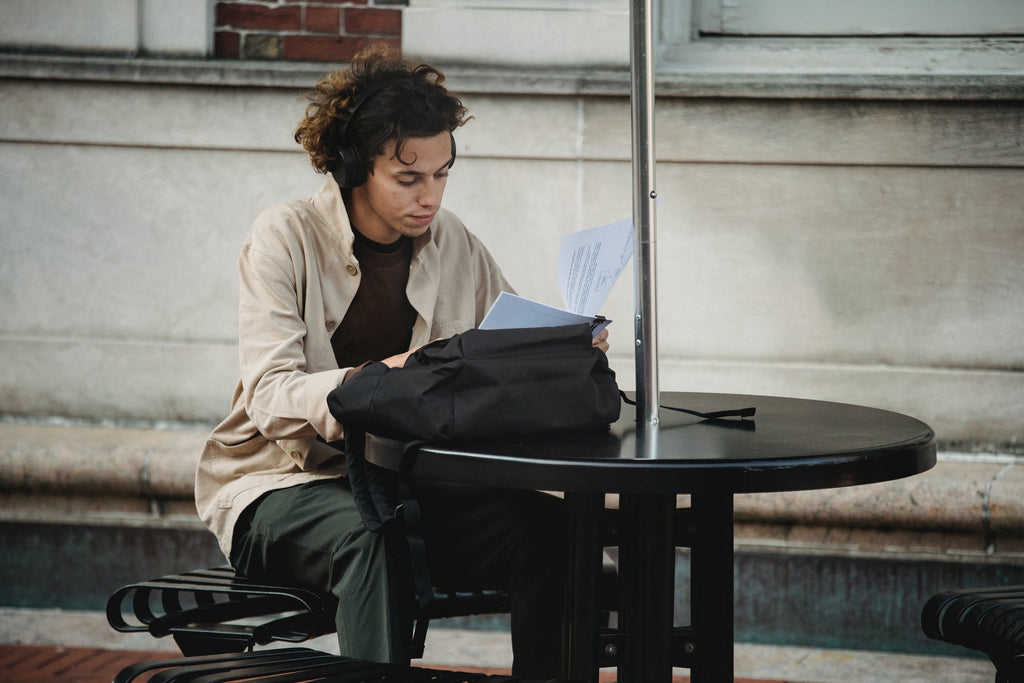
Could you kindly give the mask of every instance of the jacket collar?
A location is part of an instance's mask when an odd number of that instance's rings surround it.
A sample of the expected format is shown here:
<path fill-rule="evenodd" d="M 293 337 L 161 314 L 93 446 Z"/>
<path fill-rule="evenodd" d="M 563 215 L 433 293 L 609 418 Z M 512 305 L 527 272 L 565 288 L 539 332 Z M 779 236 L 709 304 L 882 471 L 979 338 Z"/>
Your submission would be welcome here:
<path fill-rule="evenodd" d="M 329 174 L 320 188 L 312 199 L 314 205 L 327 219 L 328 225 L 332 228 L 333 236 L 340 246 L 343 253 L 351 259 L 354 259 L 353 251 L 354 237 L 341 190 L 337 183 Z M 413 252 L 415 258 L 426 246 L 432 243 L 433 223 L 424 234 L 413 239 Z"/>
<path fill-rule="evenodd" d="M 326 223 L 330 231 L 332 239 L 349 260 L 354 260 L 353 250 L 354 238 L 346 209 L 340 188 L 332 176 L 328 175 L 320 188 L 312 198 L 312 202 L 316 208 L 326 219 Z"/>

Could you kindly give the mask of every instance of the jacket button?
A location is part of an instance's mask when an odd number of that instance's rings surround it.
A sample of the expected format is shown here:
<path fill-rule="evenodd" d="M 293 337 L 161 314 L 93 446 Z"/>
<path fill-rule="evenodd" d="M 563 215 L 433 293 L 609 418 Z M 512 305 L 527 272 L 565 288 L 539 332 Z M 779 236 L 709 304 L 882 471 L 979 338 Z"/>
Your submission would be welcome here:
<path fill-rule="evenodd" d="M 290 454 L 292 458 L 297 459 L 301 458 L 301 453 L 296 450 L 292 450 Z"/>
<path fill-rule="evenodd" d="M 335 328 L 336 322 L 332 320 L 328 320 L 327 322 L 326 320 L 326 330 L 331 330 Z"/>
<path fill-rule="evenodd" d="M 351 264 L 347 264 L 346 266 L 346 270 L 350 275 L 355 276 L 358 272 L 358 270 L 355 265 Z"/>

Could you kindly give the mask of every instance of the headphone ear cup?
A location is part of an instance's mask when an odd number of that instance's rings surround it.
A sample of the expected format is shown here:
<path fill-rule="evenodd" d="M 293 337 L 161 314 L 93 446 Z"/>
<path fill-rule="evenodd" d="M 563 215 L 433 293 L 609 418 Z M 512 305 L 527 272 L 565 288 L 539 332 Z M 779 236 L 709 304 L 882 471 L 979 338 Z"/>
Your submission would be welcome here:
<path fill-rule="evenodd" d="M 332 172 L 333 177 L 341 188 L 346 189 L 357 187 L 363 184 L 366 179 L 366 171 L 359 159 L 357 146 L 352 143 L 344 143 L 338 150 L 338 160 Z"/>

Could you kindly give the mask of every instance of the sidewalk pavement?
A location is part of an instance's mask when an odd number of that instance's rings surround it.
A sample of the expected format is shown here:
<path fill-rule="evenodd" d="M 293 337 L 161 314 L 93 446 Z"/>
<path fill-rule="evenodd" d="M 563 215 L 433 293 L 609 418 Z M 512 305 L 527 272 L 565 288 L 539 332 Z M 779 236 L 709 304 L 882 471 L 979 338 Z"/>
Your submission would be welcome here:
<path fill-rule="evenodd" d="M 751 683 L 990 683 L 994 680 L 994 667 L 985 659 L 912 655 L 877 652 L 771 646 L 739 643 L 735 650 L 735 676 Z M 71 677 L 67 674 L 52 678 L 13 678 L 11 662 L 72 656 L 100 667 L 91 680 L 109 680 L 107 669 L 119 670 L 124 655 L 137 656 L 133 661 L 149 658 L 158 652 L 179 654 L 171 638 L 154 639 L 145 634 L 119 634 L 107 625 L 105 615 L 99 612 L 0 608 L 0 681 L 32 681 L 36 683 L 81 681 L 87 683 L 91 678 Z M 432 668 L 482 669 L 495 673 L 508 670 L 511 665 L 511 648 L 508 633 L 497 631 L 473 631 L 432 626 L 428 632 L 426 654 L 414 665 Z M 333 636 L 325 636 L 302 645 L 336 653 L 337 644 Z M 676 681 L 687 681 L 686 669 L 678 669 Z M 615 680 L 613 675 L 601 680 Z"/>

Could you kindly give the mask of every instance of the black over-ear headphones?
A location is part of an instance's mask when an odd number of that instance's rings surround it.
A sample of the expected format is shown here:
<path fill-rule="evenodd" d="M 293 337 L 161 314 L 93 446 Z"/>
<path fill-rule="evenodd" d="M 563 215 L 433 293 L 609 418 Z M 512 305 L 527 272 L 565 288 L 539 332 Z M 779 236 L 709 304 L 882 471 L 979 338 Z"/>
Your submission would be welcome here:
<path fill-rule="evenodd" d="M 349 131 L 360 107 L 371 98 L 389 86 L 385 85 L 373 89 L 358 98 L 348 109 L 348 113 L 340 136 L 341 140 L 337 152 L 338 160 L 331 172 L 333 177 L 341 188 L 346 189 L 357 187 L 365 183 L 367 178 L 367 168 L 359 157 L 358 143 L 352 139 Z M 451 160 L 449 168 L 453 165 L 456 155 L 456 145 L 454 135 L 450 133 L 451 143 Z"/>

